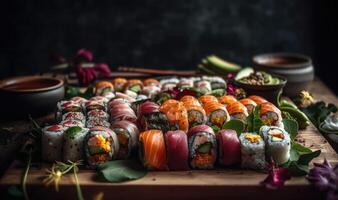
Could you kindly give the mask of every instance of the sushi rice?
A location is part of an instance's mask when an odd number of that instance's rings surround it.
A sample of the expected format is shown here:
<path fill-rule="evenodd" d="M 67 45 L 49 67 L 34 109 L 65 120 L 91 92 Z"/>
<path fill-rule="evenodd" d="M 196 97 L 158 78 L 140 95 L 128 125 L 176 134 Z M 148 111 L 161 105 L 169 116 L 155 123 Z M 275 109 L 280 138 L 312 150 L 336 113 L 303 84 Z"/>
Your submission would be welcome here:
<path fill-rule="evenodd" d="M 265 158 L 265 144 L 263 140 L 260 135 L 253 133 L 242 133 L 239 138 L 241 145 L 241 167 L 247 169 L 251 169 L 260 170 L 264 169 L 266 165 Z"/>
<path fill-rule="evenodd" d="M 63 139 L 64 139 L 63 144 L 62 152 L 63 156 L 63 161 L 71 161 L 73 162 L 84 159 L 84 153 L 83 149 L 84 139 L 87 134 L 89 130 L 90 129 L 79 127 L 80 126 L 75 126 L 69 128 L 65 131 Z"/>

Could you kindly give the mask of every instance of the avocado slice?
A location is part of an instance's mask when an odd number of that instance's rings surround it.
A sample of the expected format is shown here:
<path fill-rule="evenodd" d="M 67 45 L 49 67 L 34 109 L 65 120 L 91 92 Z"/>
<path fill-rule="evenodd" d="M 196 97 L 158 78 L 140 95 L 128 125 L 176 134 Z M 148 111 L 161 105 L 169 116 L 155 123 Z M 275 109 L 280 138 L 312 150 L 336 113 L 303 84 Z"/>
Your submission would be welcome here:
<path fill-rule="evenodd" d="M 237 72 L 241 70 L 241 67 L 239 65 L 232 63 L 226 61 L 214 55 L 210 55 L 212 56 L 208 56 L 206 59 L 208 62 L 210 64 L 216 68 L 226 72 Z"/>
<path fill-rule="evenodd" d="M 202 144 L 197 148 L 197 151 L 200 153 L 206 153 L 210 152 L 211 146 L 212 148 L 212 143 L 211 142 L 207 142 Z"/>
<path fill-rule="evenodd" d="M 137 84 L 138 85 L 134 85 L 129 88 L 129 90 L 135 92 L 135 93 L 139 93 L 141 90 L 141 86 Z"/>
<path fill-rule="evenodd" d="M 283 139 L 276 137 L 272 137 L 271 141 L 272 139 L 272 142 L 279 142 L 283 140 Z"/>
<path fill-rule="evenodd" d="M 238 72 L 236 76 L 235 75 L 235 80 L 239 80 L 245 77 L 247 77 L 251 74 L 255 72 L 254 71 L 253 68 L 249 67 L 246 67 L 244 68 Z"/>

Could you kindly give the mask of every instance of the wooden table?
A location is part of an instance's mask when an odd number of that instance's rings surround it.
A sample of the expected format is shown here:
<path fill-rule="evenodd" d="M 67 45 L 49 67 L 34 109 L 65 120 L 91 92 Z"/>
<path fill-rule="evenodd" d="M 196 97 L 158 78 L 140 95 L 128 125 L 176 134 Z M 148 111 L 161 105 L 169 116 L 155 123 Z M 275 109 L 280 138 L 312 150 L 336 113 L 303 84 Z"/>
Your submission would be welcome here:
<path fill-rule="evenodd" d="M 295 177 L 286 183 L 286 186 L 278 190 L 268 190 L 260 186 L 260 183 L 267 175 L 253 171 L 236 169 L 222 169 L 210 171 L 163 172 L 149 172 L 144 178 L 119 184 L 96 182 L 96 174 L 91 170 L 82 169 L 79 173 L 79 178 L 84 195 L 86 199 L 91 199 L 100 192 L 104 192 L 104 199 L 193 199 L 260 199 L 315 199 L 319 199 L 323 198 L 307 181 L 304 177 Z M 45 169 L 48 165 L 44 165 L 41 169 L 31 169 L 28 178 L 28 192 L 31 198 L 39 198 L 48 197 L 48 199 L 75 199 L 76 195 L 73 177 L 70 175 L 62 178 L 60 192 L 55 192 L 53 187 L 44 187 L 41 183 Z M 322 153 L 312 162 L 321 162 L 325 157 L 333 164 L 338 164 L 338 156 L 327 141 L 316 129 L 312 124 L 306 130 L 300 131 L 299 135 L 297 139 L 305 145 L 313 150 L 321 149 Z M 0 180 L 0 187 L 1 191 L 5 191 L 8 186 L 20 184 L 20 180 L 23 169 L 18 167 L 14 161 Z M 334 94 L 319 80 L 315 80 L 310 90 L 316 98 L 333 103 L 338 104 L 338 100 Z M 14 131 L 20 133 L 28 132 L 29 127 L 25 121 L 9 122 L 0 123 L 0 127 L 4 128 L 9 131 Z M 38 120 L 40 121 L 49 121 L 52 117 L 51 115 Z"/>

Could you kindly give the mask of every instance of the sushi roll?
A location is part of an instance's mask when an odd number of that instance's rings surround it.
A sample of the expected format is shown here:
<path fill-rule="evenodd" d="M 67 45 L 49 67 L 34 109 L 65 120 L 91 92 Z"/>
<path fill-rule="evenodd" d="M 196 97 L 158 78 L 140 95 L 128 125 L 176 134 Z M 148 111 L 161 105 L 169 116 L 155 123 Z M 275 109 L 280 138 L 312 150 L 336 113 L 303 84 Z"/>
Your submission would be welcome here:
<path fill-rule="evenodd" d="M 95 84 L 95 95 L 97 96 L 101 96 L 103 93 L 108 92 L 114 92 L 114 87 L 112 83 L 108 81 L 100 81 Z"/>
<path fill-rule="evenodd" d="M 81 112 L 69 112 L 62 115 L 62 121 L 66 121 L 69 120 L 73 121 L 74 120 L 82 122 L 84 124 L 86 120 L 86 119 L 83 113 Z"/>
<path fill-rule="evenodd" d="M 160 80 L 160 85 L 162 85 L 162 86 L 166 84 L 174 84 L 175 86 L 179 83 L 179 79 L 177 78 L 168 78 Z"/>
<path fill-rule="evenodd" d="M 165 114 L 158 111 L 160 110 L 159 105 L 153 102 L 148 101 L 141 103 L 138 109 L 138 117 L 137 124 L 141 131 L 142 130 L 149 130 L 154 129 L 161 130 L 166 132 L 166 131 L 170 130 L 170 126 L 167 118 Z"/>
<path fill-rule="evenodd" d="M 246 122 L 245 121 L 249 114 L 248 115 L 247 109 L 244 105 L 239 102 L 235 102 L 230 104 L 226 107 L 226 108 L 229 114 L 231 119 L 235 119 L 240 120 L 244 122 Z"/>
<path fill-rule="evenodd" d="M 124 93 L 130 97 L 136 99 L 138 95 L 139 94 L 131 90 L 125 90 Z"/>
<path fill-rule="evenodd" d="M 118 151 L 119 151 L 119 144 L 118 139 L 115 133 L 111 129 L 103 127 L 98 127 L 98 126 L 90 129 L 85 139 L 84 147 L 86 160 L 89 166 L 94 167 L 107 161 L 116 159 Z"/>
<path fill-rule="evenodd" d="M 237 135 L 236 131 L 232 130 L 224 130 L 224 129 L 219 131 L 217 135 L 219 154 L 219 163 L 224 166 L 229 166 L 239 164 L 241 160 L 241 149 L 240 142 Z"/>
<path fill-rule="evenodd" d="M 61 125 L 65 128 L 73 127 L 74 126 L 85 127 L 85 123 L 82 122 L 77 120 L 63 120 L 65 121 L 61 121 L 60 124 Z"/>
<path fill-rule="evenodd" d="M 98 118 L 97 118 L 91 117 L 93 118 L 89 118 L 86 122 L 86 126 L 87 128 L 91 128 L 96 126 L 100 126 L 108 128 L 110 127 L 110 123 L 104 119 Z"/>
<path fill-rule="evenodd" d="M 81 105 L 87 101 L 88 100 L 82 97 L 76 96 L 77 97 L 72 97 L 70 100 L 76 103 L 81 104 Z"/>
<path fill-rule="evenodd" d="M 87 119 L 96 118 L 97 118 L 107 121 L 109 120 L 109 114 L 106 112 L 102 110 L 95 109 L 90 111 L 87 114 Z"/>
<path fill-rule="evenodd" d="M 103 96 L 94 96 L 92 97 L 88 100 L 93 101 L 97 101 L 104 102 L 102 103 L 106 105 L 109 101 L 110 100 Z"/>
<path fill-rule="evenodd" d="M 52 126 L 47 126 L 42 129 L 42 140 L 41 138 L 42 144 L 42 159 L 45 161 L 51 162 L 60 161 L 62 160 L 62 153 L 63 137 L 65 128 L 61 125 L 50 125 Z"/>
<path fill-rule="evenodd" d="M 83 112 L 82 104 L 69 100 L 70 101 L 64 100 L 57 102 L 57 110 L 55 114 L 55 117 L 56 121 L 61 121 L 62 119 L 62 115 L 69 112 Z"/>
<path fill-rule="evenodd" d="M 262 170 L 264 169 L 266 165 L 265 158 L 265 144 L 261 136 L 253 133 L 242 133 L 239 138 L 241 145 L 241 167 L 247 169 Z"/>
<path fill-rule="evenodd" d="M 187 134 L 181 130 L 177 130 L 175 131 L 169 131 L 164 135 L 165 139 L 167 154 L 167 156 L 168 166 L 170 170 L 178 171 L 179 170 L 189 170 L 188 160 L 189 156 Z"/>
<path fill-rule="evenodd" d="M 137 119 L 137 117 L 134 111 L 131 107 L 127 100 L 122 99 L 118 98 L 116 99 L 115 99 L 110 102 L 108 108 L 109 106 L 110 117 L 111 123 L 118 122 L 116 121 L 126 120 L 136 123 Z"/>
<path fill-rule="evenodd" d="M 138 141 L 139 131 L 136 125 L 129 121 L 123 120 L 113 124 L 111 127 L 112 129 L 116 134 L 119 142 L 119 150 L 117 154 L 117 159 L 126 159 L 130 157 L 133 151 L 135 151 L 138 145 Z"/>
<path fill-rule="evenodd" d="M 282 127 L 283 129 L 282 117 L 281 112 L 276 106 L 269 102 L 267 102 L 260 105 L 260 107 L 259 114 L 261 119 L 265 125 L 276 126 Z"/>
<path fill-rule="evenodd" d="M 92 110 L 97 110 L 95 109 L 106 111 L 106 106 L 104 101 L 94 100 L 89 100 L 83 105 L 85 105 L 85 109 L 86 113 L 87 113 Z"/>
<path fill-rule="evenodd" d="M 195 84 L 194 84 L 196 88 L 197 88 L 203 93 L 207 93 L 212 91 L 211 85 L 209 81 L 203 80 L 195 82 Z"/>
<path fill-rule="evenodd" d="M 115 78 L 112 82 L 114 86 L 115 91 L 120 92 L 122 92 L 124 89 L 127 82 L 127 79 L 123 78 Z"/>
<path fill-rule="evenodd" d="M 246 107 L 249 114 L 253 112 L 254 109 L 257 105 L 257 103 L 251 99 L 247 98 L 245 98 L 238 101 L 241 103 Z"/>
<path fill-rule="evenodd" d="M 224 95 L 218 98 L 219 103 L 224 104 L 222 105 L 226 106 L 232 103 L 237 102 L 237 99 L 232 95 Z"/>
<path fill-rule="evenodd" d="M 113 92 L 108 91 L 104 91 L 102 94 L 102 97 L 106 98 L 108 101 L 108 102 L 112 99 L 116 97 L 115 93 Z"/>
<path fill-rule="evenodd" d="M 138 94 L 142 91 L 143 85 L 142 81 L 137 79 L 130 79 L 132 80 L 128 80 L 126 85 L 125 86 L 124 90 L 126 95 L 130 91 L 134 93 Z"/>
<path fill-rule="evenodd" d="M 231 119 L 228 112 L 224 105 L 221 104 L 217 102 L 210 102 L 205 104 L 204 103 L 203 107 L 206 113 L 208 120 L 207 119 L 207 124 L 211 126 L 214 125 L 220 128 L 222 128 L 223 124 Z"/>
<path fill-rule="evenodd" d="M 146 85 L 148 86 L 144 86 L 141 92 L 141 94 L 143 94 L 147 96 L 149 98 L 153 98 L 156 94 L 160 93 L 161 89 L 159 86 L 155 85 Z"/>
<path fill-rule="evenodd" d="M 206 125 L 199 125 L 191 128 L 187 134 L 188 135 L 189 155 L 189 160 L 191 168 L 196 169 L 213 169 L 217 156 L 217 146 L 216 137 L 213 130 L 208 126 Z"/>
<path fill-rule="evenodd" d="M 146 86 L 155 86 L 159 87 L 160 86 L 160 82 L 156 79 L 150 78 L 143 80 L 143 85 Z"/>
<path fill-rule="evenodd" d="M 214 102 L 218 102 L 218 100 L 215 96 L 209 95 L 203 95 L 198 98 L 198 99 L 200 102 L 202 106 L 207 103 Z"/>
<path fill-rule="evenodd" d="M 145 167 L 150 170 L 168 170 L 167 162 L 166 151 L 165 143 L 163 134 L 161 130 L 148 130 L 143 132 L 142 132 L 139 137 L 139 153 L 140 159 Z"/>
<path fill-rule="evenodd" d="M 182 78 L 178 84 L 177 83 L 177 87 L 182 88 L 180 89 L 186 88 L 190 88 L 194 87 L 194 80 L 189 78 Z"/>
<path fill-rule="evenodd" d="M 252 95 L 248 97 L 250 99 L 256 102 L 257 105 L 261 105 L 260 104 L 268 102 L 267 100 L 262 97 L 256 95 Z"/>
<path fill-rule="evenodd" d="M 193 126 L 202 124 L 206 123 L 207 118 L 206 115 L 205 111 L 199 102 L 196 98 L 192 96 L 186 95 L 187 96 L 183 96 L 180 100 L 183 104 L 187 111 L 188 117 L 189 127 L 193 127 Z"/>
<path fill-rule="evenodd" d="M 214 76 L 203 76 L 202 79 L 203 80 L 209 81 L 211 85 L 212 90 L 219 89 L 225 89 L 226 87 L 226 83 L 224 79 L 220 77 Z"/>
<path fill-rule="evenodd" d="M 67 129 L 64 134 L 63 139 L 63 148 L 62 146 L 63 161 L 70 161 L 75 162 L 79 160 L 83 160 L 84 159 L 84 155 L 83 146 L 85 137 L 88 133 L 88 129 L 77 126 L 75 126 Z"/>
<path fill-rule="evenodd" d="M 137 101 L 136 100 L 136 98 L 131 97 L 126 94 L 120 92 L 116 92 L 116 98 L 120 98 L 124 99 L 130 103 Z"/>
<path fill-rule="evenodd" d="M 173 99 L 169 99 L 162 104 L 160 108 L 160 112 L 164 113 L 166 116 L 171 126 L 171 130 L 182 130 L 185 132 L 187 132 L 189 128 L 188 116 L 187 111 L 184 106 L 183 103 Z"/>
<path fill-rule="evenodd" d="M 272 160 L 273 161 L 278 165 L 284 164 L 284 163 L 288 161 L 290 157 L 290 153 L 291 143 L 289 134 L 283 129 L 278 127 L 272 126 L 262 126 L 260 130 L 260 134 L 263 138 L 265 142 L 266 152 L 266 157 L 268 161 Z"/>

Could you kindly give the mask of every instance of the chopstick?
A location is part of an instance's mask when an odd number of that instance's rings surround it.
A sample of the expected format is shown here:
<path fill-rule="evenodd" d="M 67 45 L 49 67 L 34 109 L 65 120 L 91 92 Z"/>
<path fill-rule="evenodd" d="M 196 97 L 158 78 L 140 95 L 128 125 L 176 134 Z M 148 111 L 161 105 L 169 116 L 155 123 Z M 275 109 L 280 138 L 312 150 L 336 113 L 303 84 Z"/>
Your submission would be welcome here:
<path fill-rule="evenodd" d="M 119 66 L 118 69 L 118 71 L 125 72 L 129 72 L 142 73 L 156 75 L 168 75 L 185 76 L 192 76 L 197 74 L 196 71 L 192 70 L 164 70 L 154 69 L 140 68 L 123 66 Z"/>

